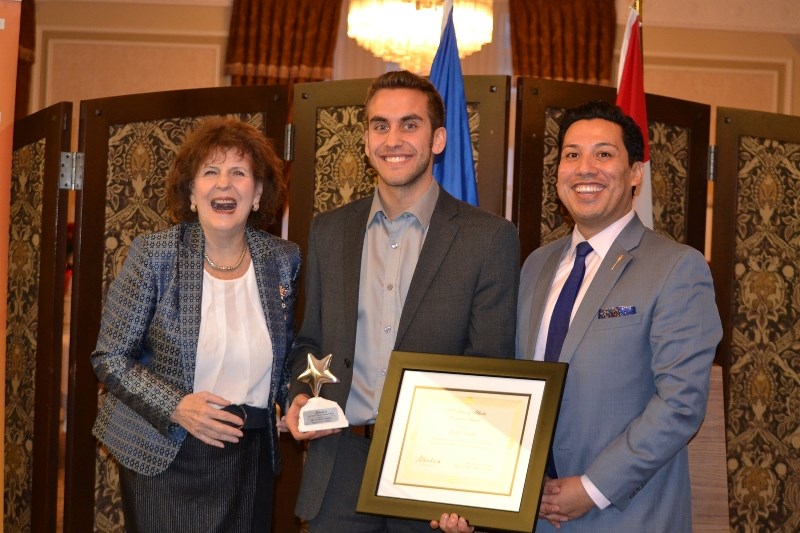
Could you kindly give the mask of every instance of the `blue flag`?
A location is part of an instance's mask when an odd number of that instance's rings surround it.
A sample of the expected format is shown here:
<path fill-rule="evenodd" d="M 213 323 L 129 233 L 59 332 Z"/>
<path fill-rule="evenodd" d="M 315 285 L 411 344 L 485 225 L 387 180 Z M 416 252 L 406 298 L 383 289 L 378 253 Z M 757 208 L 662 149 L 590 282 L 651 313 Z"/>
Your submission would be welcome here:
<path fill-rule="evenodd" d="M 433 167 L 433 174 L 438 183 L 448 192 L 455 197 L 476 206 L 478 202 L 477 188 L 463 80 L 451 7 L 449 11 L 439 46 L 431 67 L 430 80 L 442 96 L 446 111 L 445 126 L 447 134 L 446 147 L 442 154 L 436 156 Z"/>

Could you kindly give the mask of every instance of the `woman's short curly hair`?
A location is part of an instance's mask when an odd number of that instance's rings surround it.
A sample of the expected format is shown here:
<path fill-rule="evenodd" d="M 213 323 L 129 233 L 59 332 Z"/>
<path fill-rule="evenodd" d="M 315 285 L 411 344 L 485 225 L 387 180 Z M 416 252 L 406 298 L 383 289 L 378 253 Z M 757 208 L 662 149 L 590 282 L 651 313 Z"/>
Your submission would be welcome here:
<path fill-rule="evenodd" d="M 283 163 L 275 152 L 272 142 L 256 127 L 234 118 L 218 116 L 204 119 L 193 132 L 188 135 L 171 166 L 167 176 L 167 197 L 170 214 L 174 222 L 192 221 L 197 219 L 197 214 L 190 209 L 192 185 L 199 169 L 215 151 L 232 149 L 251 159 L 254 181 L 263 187 L 258 211 L 250 211 L 248 222 L 251 226 L 262 227 L 266 224 L 271 224 L 284 204 L 286 188 L 283 178 Z"/>

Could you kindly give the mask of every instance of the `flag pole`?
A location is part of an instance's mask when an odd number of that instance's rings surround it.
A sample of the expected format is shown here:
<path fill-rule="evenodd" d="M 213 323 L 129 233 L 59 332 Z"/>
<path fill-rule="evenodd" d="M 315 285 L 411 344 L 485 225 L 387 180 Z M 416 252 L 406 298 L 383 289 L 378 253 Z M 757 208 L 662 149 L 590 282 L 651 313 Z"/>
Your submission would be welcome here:
<path fill-rule="evenodd" d="M 454 0 L 444 0 L 442 19 L 440 33 L 440 39 L 444 32 L 450 10 L 453 9 Z"/>
<path fill-rule="evenodd" d="M 643 57 L 644 57 L 643 42 L 643 15 L 642 8 L 643 0 L 634 0 L 634 8 L 639 14 L 640 39 L 640 49 Z"/>
<path fill-rule="evenodd" d="M 643 176 L 642 183 L 637 189 L 634 201 L 634 207 L 645 226 L 653 229 L 653 220 L 651 170 L 648 136 L 648 125 L 646 109 L 646 96 L 644 90 L 643 50 L 641 37 L 642 29 L 641 5 L 643 0 L 632 0 L 628 12 L 620 55 L 620 67 L 618 72 L 617 93 L 616 104 L 637 123 L 642 132 L 644 143 L 643 164 Z"/>

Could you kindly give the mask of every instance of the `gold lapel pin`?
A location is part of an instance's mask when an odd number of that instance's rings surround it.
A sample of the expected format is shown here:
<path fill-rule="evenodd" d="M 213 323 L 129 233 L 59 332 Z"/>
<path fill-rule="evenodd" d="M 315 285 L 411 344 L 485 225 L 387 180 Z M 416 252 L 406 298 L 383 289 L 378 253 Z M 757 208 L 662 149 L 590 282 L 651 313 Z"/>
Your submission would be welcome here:
<path fill-rule="evenodd" d="M 620 254 L 613 265 L 611 269 L 613 271 L 614 269 L 620 262 L 623 258 L 623 256 L 624 255 Z"/>

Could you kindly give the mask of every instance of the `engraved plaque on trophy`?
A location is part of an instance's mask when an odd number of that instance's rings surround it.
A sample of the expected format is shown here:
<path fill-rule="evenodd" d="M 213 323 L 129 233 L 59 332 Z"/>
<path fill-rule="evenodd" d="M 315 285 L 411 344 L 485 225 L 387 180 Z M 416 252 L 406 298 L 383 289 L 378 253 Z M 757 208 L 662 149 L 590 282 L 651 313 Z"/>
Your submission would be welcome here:
<path fill-rule="evenodd" d="M 309 384 L 313 395 L 300 411 L 299 428 L 301 432 L 348 427 L 349 424 L 340 406 L 336 402 L 320 397 L 321 386 L 330 383 L 339 383 L 339 379 L 334 376 L 329 370 L 332 353 L 319 360 L 310 353 L 307 354 L 308 362 L 308 368 L 297 378 L 300 382 Z"/>

